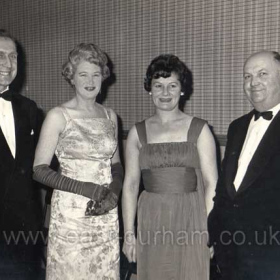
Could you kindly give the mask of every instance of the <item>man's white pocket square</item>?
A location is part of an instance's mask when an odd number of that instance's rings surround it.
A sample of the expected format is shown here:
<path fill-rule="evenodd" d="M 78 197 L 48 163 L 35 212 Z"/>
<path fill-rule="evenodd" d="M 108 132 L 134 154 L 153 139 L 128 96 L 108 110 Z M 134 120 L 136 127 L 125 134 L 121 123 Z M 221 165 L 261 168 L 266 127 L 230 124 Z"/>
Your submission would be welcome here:
<path fill-rule="evenodd" d="M 34 132 L 32 128 L 30 135 L 34 135 Z"/>

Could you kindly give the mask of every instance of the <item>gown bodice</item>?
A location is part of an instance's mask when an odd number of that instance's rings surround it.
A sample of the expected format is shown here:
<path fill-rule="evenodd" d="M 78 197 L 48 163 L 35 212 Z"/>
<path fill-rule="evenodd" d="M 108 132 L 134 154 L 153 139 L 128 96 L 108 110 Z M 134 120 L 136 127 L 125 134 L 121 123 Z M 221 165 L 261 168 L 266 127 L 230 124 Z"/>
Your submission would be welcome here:
<path fill-rule="evenodd" d="M 139 157 L 139 162 L 143 179 L 145 190 L 149 192 L 160 193 L 186 193 L 196 191 L 197 184 L 196 171 L 200 166 L 196 142 L 200 132 L 197 126 L 205 125 L 195 118 L 191 122 L 186 141 L 180 142 L 156 143 L 147 143 L 145 123 L 138 125 L 138 133 L 142 147 L 141 146 Z"/>
<path fill-rule="evenodd" d="M 69 116 L 67 109 L 63 108 L 63 112 L 66 119 L 66 125 L 62 133 L 60 134 L 58 144 L 55 153 L 60 164 L 61 173 L 68 177 L 83 181 L 89 181 L 98 184 L 108 184 L 111 180 L 111 159 L 117 147 L 117 141 L 115 138 L 115 126 L 113 122 L 110 118 L 74 118 Z"/>

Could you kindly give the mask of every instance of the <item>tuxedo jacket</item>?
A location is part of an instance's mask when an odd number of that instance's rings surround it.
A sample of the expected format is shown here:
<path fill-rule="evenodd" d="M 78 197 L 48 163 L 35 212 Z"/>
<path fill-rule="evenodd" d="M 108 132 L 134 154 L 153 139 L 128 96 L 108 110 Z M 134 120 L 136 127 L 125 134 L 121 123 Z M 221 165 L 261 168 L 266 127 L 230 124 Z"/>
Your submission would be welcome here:
<path fill-rule="evenodd" d="M 1 128 L 0 129 L 0 217 L 0 224 L 1 234 L 3 231 L 18 230 L 28 231 L 35 230 L 40 226 L 42 215 L 42 209 L 40 205 L 40 192 L 33 182 L 32 177 L 32 171 L 35 149 L 42 120 L 35 102 L 19 94 L 13 94 L 12 101 L 12 106 L 14 117 L 16 150 L 15 159 L 12 155 Z"/>
<path fill-rule="evenodd" d="M 253 116 L 253 111 L 230 123 L 228 134 L 228 138 L 221 173 L 217 184 L 216 193 L 214 200 L 214 207 L 209 216 L 208 223 L 208 228 L 210 236 L 210 245 L 214 245 L 215 251 L 221 261 L 228 261 L 228 266 L 232 266 L 237 274 L 238 268 L 243 266 L 244 270 L 250 271 L 248 263 L 267 263 L 268 272 L 270 269 L 270 262 L 274 261 L 277 262 L 277 268 L 280 261 L 280 112 L 275 116 L 264 135 L 251 160 L 240 186 L 237 191 L 233 184 L 237 170 L 239 157 L 244 143 L 250 122 Z M 229 279 L 252 279 L 248 277 L 238 277 Z M 257 265 L 252 265 L 252 270 L 256 271 Z M 234 268 L 233 262 L 239 262 Z M 276 272 L 280 279 L 280 271 Z M 241 264 L 243 259 L 248 260 Z"/>

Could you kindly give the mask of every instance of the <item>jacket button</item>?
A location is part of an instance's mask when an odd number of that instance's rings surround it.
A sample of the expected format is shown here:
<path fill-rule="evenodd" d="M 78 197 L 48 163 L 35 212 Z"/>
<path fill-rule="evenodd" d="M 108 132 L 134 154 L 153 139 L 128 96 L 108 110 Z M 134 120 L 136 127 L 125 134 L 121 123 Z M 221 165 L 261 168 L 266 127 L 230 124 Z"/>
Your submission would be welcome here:
<path fill-rule="evenodd" d="M 233 204 L 234 208 L 238 208 L 240 206 L 237 204 Z"/>
<path fill-rule="evenodd" d="M 26 173 L 24 168 L 20 168 L 19 172 L 20 170 L 20 174 L 25 174 Z"/>

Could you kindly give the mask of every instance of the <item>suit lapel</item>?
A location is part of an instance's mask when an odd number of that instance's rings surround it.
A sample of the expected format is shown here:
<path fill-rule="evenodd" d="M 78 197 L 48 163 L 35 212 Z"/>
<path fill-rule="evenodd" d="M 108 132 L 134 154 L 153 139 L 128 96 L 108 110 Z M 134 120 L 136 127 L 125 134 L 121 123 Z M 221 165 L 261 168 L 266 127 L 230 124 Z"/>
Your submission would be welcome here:
<path fill-rule="evenodd" d="M 13 162 L 14 160 L 14 158 L 9 147 L 5 137 L 1 128 L 1 125 L 0 128 L 0 146 L 1 156 L 4 158 L 9 159 L 9 161 Z"/>
<path fill-rule="evenodd" d="M 262 172 L 267 164 L 272 155 L 275 153 L 276 149 L 279 149 L 280 137 L 280 111 L 275 117 L 264 135 L 253 157 L 249 165 L 246 173 L 237 192 L 238 194 L 242 192 L 248 188 L 258 177 Z"/>
<path fill-rule="evenodd" d="M 238 166 L 238 162 L 239 158 L 246 136 L 249 124 L 253 114 L 251 111 L 250 113 L 243 118 L 238 124 L 238 129 L 232 132 L 233 134 L 232 139 L 229 139 L 230 142 L 228 147 L 226 163 L 225 164 L 225 183 L 228 193 L 232 199 L 233 198 L 234 198 L 236 194 L 236 190 L 233 183 L 235 178 Z"/>

